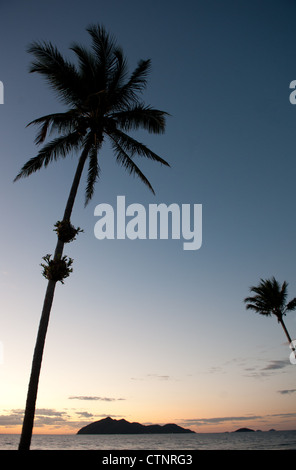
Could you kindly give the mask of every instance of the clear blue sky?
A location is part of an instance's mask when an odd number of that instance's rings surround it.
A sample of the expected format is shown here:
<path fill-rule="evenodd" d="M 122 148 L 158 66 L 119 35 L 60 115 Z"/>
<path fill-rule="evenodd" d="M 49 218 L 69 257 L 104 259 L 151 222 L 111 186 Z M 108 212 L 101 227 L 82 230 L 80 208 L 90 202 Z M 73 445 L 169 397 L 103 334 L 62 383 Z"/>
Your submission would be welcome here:
<path fill-rule="evenodd" d="M 296 107 L 289 102 L 289 83 L 296 78 L 295 39 L 295 2 L 287 0 L 200 0 L 179 2 L 165 0 L 143 3 L 136 1 L 12 1 L 0 5 L 0 79 L 4 85 L 4 104 L 0 105 L 1 141 L 1 209 L 2 217 L 0 283 L 1 295 L 0 339 L 5 354 L 0 369 L 0 432 L 18 432 L 25 401 L 33 349 L 46 285 L 40 266 L 42 256 L 53 252 L 56 240 L 53 225 L 62 216 L 76 161 L 75 157 L 59 162 L 27 179 L 12 183 L 22 164 L 37 153 L 34 143 L 35 129 L 25 127 L 33 118 L 64 109 L 41 77 L 27 73 L 31 58 L 25 48 L 34 40 L 52 41 L 68 59 L 73 57 L 69 47 L 73 41 L 90 44 L 85 28 L 91 23 L 102 23 L 116 38 L 128 57 L 131 72 L 139 59 L 152 58 L 152 69 L 144 101 L 170 113 L 165 134 L 159 137 L 140 132 L 137 137 L 170 163 L 170 169 L 139 159 L 139 164 L 154 186 L 156 196 L 151 195 L 143 184 L 117 166 L 108 147 L 102 150 L 100 158 L 102 173 L 92 202 L 84 209 L 84 178 L 71 220 L 85 230 L 65 251 L 74 259 L 74 273 L 56 291 L 46 345 L 37 405 L 36 432 L 75 432 L 79 427 L 106 415 L 149 423 L 175 422 L 201 432 L 232 430 L 243 425 L 264 429 L 295 429 L 295 367 L 289 362 L 289 349 L 283 332 L 274 318 L 267 319 L 246 311 L 242 300 L 249 294 L 249 286 L 273 275 L 281 282 L 288 281 L 290 298 L 296 296 L 295 253 L 295 151 Z M 115 205 L 117 195 L 125 195 L 127 203 L 203 204 L 203 244 L 199 251 L 183 251 L 180 240 L 97 240 L 94 235 L 94 207 L 103 202 Z M 291 313 L 286 322 L 292 338 L 296 336 L 296 315 Z"/>

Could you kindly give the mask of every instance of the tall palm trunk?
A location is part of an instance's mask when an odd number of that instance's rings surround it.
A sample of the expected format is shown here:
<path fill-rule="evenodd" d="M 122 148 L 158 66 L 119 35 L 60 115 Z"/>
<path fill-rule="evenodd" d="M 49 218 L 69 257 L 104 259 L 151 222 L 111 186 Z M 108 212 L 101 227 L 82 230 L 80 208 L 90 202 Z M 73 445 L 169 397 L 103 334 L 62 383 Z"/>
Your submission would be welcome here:
<path fill-rule="evenodd" d="M 292 340 L 289 334 L 284 322 L 282 318 L 281 318 L 278 320 L 282 327 L 290 344 L 292 343 Z"/>
<path fill-rule="evenodd" d="M 287 338 L 289 342 L 290 347 L 294 353 L 295 359 L 296 357 L 296 350 L 294 346 L 293 345 L 292 340 L 290 336 L 283 320 L 282 317 L 279 320 L 279 322 L 283 328 Z"/>
<path fill-rule="evenodd" d="M 21 436 L 19 446 L 19 450 L 29 450 L 32 436 L 37 395 L 38 386 L 45 341 L 54 294 L 57 281 L 49 280 L 44 300 L 42 312 L 34 351 L 30 379 L 28 388 L 26 405 Z M 70 219 L 74 203 L 85 162 L 88 156 L 89 146 L 87 145 L 81 154 L 72 185 L 64 213 L 63 221 L 70 221 Z M 64 247 L 64 242 L 58 239 L 54 256 L 54 260 L 60 259 L 62 255 Z"/>

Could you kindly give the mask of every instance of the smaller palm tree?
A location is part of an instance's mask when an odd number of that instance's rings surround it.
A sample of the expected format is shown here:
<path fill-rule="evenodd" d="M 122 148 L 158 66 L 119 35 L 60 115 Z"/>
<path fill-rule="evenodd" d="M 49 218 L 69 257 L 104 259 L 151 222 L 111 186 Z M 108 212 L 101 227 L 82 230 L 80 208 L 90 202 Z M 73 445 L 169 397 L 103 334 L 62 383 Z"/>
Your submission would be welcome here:
<path fill-rule="evenodd" d="M 296 297 L 287 303 L 287 290 L 288 284 L 285 280 L 282 285 L 274 278 L 264 280 L 262 279 L 258 286 L 254 286 L 250 288 L 250 292 L 254 292 L 254 296 L 247 297 L 243 300 L 246 304 L 246 309 L 250 309 L 262 315 L 268 316 L 275 315 L 278 321 L 283 328 L 290 345 L 295 353 L 295 349 L 292 345 L 292 341 L 287 329 L 283 320 L 283 316 L 285 316 L 287 311 L 292 311 L 296 309 Z"/>

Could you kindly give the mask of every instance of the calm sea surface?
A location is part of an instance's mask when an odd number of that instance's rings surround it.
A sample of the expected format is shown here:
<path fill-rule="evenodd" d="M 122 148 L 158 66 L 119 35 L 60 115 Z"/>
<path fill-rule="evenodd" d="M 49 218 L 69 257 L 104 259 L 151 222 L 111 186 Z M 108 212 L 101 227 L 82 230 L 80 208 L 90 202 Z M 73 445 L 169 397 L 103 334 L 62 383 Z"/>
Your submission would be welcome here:
<path fill-rule="evenodd" d="M 32 439 L 31 450 L 109 450 L 180 450 L 296 450 L 296 431 L 276 431 L 274 432 L 227 433 L 207 434 L 188 434 L 183 435 L 179 434 L 159 435 L 105 435 L 35 435 Z M 0 437 L 0 450 L 16 450 L 19 442 L 19 436 L 2 434 Z"/>

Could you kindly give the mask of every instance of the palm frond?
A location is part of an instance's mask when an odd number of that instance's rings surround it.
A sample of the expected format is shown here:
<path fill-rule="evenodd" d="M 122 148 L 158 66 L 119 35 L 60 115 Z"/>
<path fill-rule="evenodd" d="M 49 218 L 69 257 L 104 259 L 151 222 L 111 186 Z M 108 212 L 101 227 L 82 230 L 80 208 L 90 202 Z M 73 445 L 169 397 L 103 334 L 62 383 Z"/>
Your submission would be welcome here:
<path fill-rule="evenodd" d="M 94 52 L 98 69 L 99 69 L 104 83 L 103 88 L 106 88 L 115 59 L 114 52 L 116 49 L 116 44 L 115 40 L 106 30 L 103 26 L 97 25 L 90 25 L 87 29 L 87 31 L 90 35 L 92 39 L 92 44 L 91 46 Z"/>
<path fill-rule="evenodd" d="M 129 154 L 131 158 L 137 155 L 156 161 L 166 166 L 170 166 L 168 162 L 167 162 L 155 153 L 148 148 L 148 147 L 134 139 L 128 135 L 117 129 L 113 129 L 110 133 L 107 132 L 111 140 L 115 141 L 119 146 L 123 148 L 125 152 Z"/>
<path fill-rule="evenodd" d="M 65 158 L 69 152 L 77 148 L 82 142 L 82 136 L 75 132 L 70 134 L 61 136 L 54 139 L 45 145 L 39 152 L 37 156 L 32 158 L 28 161 L 24 165 L 19 173 L 14 180 L 15 182 L 21 178 L 30 176 L 33 173 L 39 170 L 43 167 L 47 167 L 49 163 L 56 160 L 61 157 L 61 158 Z"/>
<path fill-rule="evenodd" d="M 149 58 L 149 60 L 141 60 L 138 64 L 127 83 L 117 90 L 116 96 L 113 98 L 117 98 L 113 102 L 113 109 L 118 111 L 125 110 L 126 108 L 139 103 L 139 96 L 146 87 L 147 82 L 147 78 L 149 71 L 151 62 Z"/>
<path fill-rule="evenodd" d="M 142 128 L 148 131 L 149 133 L 160 134 L 165 132 L 166 118 L 169 114 L 163 111 L 141 104 L 138 104 L 133 107 L 124 111 L 118 112 L 113 113 L 112 118 L 116 120 L 121 129 L 125 131 L 136 130 Z"/>
<path fill-rule="evenodd" d="M 287 312 L 288 311 L 292 311 L 296 309 L 296 298 L 295 298 L 290 301 L 288 303 L 286 307 Z"/>
<path fill-rule="evenodd" d="M 260 301 L 260 299 L 255 296 L 253 297 L 248 297 L 244 299 L 244 302 L 246 302 L 246 309 L 249 310 L 253 310 L 257 313 L 259 313 L 263 315 L 270 316 L 272 312 L 271 311 L 271 310 L 267 308 L 266 304 L 264 302 Z"/>
<path fill-rule="evenodd" d="M 68 112 L 62 113 L 56 113 L 48 115 L 43 116 L 32 121 L 27 125 L 27 127 L 31 125 L 39 125 L 40 127 L 35 139 L 35 143 L 38 144 L 42 143 L 45 139 L 48 133 L 50 134 L 55 131 L 60 132 L 72 132 L 77 124 L 76 111 L 74 110 L 69 110 Z"/>
<path fill-rule="evenodd" d="M 90 94 L 102 89 L 105 87 L 105 84 L 100 73 L 98 73 L 96 59 L 93 54 L 89 50 L 82 46 L 76 43 L 74 43 L 71 48 L 71 49 L 76 55 L 78 59 L 78 63 L 79 71 L 81 78 L 81 91 L 83 95 L 84 101 Z"/>
<path fill-rule="evenodd" d="M 137 66 L 130 78 L 130 79 L 124 88 L 125 88 L 126 91 L 130 91 L 139 93 L 143 91 L 146 87 L 147 82 L 147 78 L 151 67 L 151 61 L 150 59 L 144 60 L 143 59 L 139 61 Z"/>
<path fill-rule="evenodd" d="M 49 84 L 57 93 L 59 98 L 67 104 L 71 104 L 79 102 L 81 98 L 81 82 L 75 66 L 71 63 L 63 58 L 57 48 L 50 43 L 42 42 L 33 42 L 28 49 L 28 52 L 35 56 L 35 61 L 32 62 L 30 69 L 30 73 L 37 72 L 44 76 Z"/>
<path fill-rule="evenodd" d="M 150 182 L 139 168 L 128 155 L 122 147 L 115 141 L 113 141 L 112 144 L 113 149 L 115 153 L 117 162 L 123 166 L 129 173 L 130 175 L 134 175 L 138 177 L 150 190 L 154 195 L 156 193 L 155 192 Z"/>
<path fill-rule="evenodd" d="M 109 79 L 108 86 L 108 94 L 111 103 L 117 97 L 127 75 L 127 61 L 125 57 L 121 48 L 117 47 L 114 51 L 114 63 L 112 67 Z"/>

